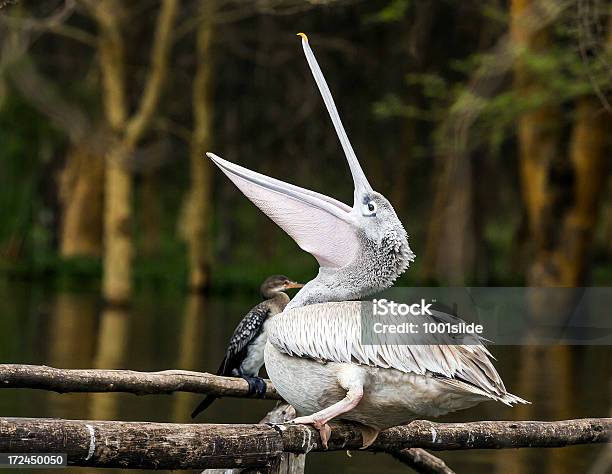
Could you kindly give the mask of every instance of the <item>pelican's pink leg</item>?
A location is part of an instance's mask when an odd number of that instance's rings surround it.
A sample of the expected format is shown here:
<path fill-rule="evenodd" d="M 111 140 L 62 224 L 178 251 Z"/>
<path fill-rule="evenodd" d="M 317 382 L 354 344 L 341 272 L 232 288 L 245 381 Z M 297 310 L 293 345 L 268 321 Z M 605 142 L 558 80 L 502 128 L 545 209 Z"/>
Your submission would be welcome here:
<path fill-rule="evenodd" d="M 347 392 L 346 396 L 341 400 L 326 408 L 310 415 L 295 418 L 290 423 L 311 424 L 319 431 L 323 447 L 327 449 L 327 442 L 331 434 L 331 430 L 327 424 L 332 419 L 350 411 L 357 406 L 363 397 L 363 380 L 361 371 L 346 366 L 345 370 L 342 370 L 338 378 L 339 383 Z"/>
<path fill-rule="evenodd" d="M 319 431 L 323 447 L 327 450 L 327 443 L 331 434 L 331 430 L 327 423 L 334 418 L 353 409 L 363 397 L 363 389 L 361 386 L 357 388 L 349 389 L 345 398 L 338 402 L 320 411 L 310 415 L 296 418 L 291 421 L 291 423 L 307 424 L 311 424 Z"/>

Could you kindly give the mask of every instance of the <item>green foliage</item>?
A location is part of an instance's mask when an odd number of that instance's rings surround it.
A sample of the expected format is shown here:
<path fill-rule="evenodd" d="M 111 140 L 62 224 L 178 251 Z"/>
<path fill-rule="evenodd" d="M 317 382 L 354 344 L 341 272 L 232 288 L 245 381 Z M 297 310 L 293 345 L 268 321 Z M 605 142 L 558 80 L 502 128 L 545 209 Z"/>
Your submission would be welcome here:
<path fill-rule="evenodd" d="M 517 51 L 528 73 L 546 84 L 546 88 L 517 94 L 513 85 L 511 60 L 500 67 L 500 55 L 495 46 L 507 33 L 509 22 L 508 4 L 491 1 L 471 3 L 444 2 L 418 3 L 408 0 L 382 0 L 375 2 L 337 2 L 267 23 L 263 34 L 258 16 L 243 19 L 234 42 L 220 36 L 215 44 L 214 151 L 245 166 L 339 198 L 351 195 L 338 143 L 296 43 L 287 40 L 287 31 L 312 31 L 313 42 L 353 144 L 376 189 L 387 195 L 405 219 L 419 259 L 401 280 L 408 283 L 419 276 L 434 196 L 435 158 L 457 143 L 456 134 L 467 131 L 466 145 L 507 162 L 515 157 L 507 151 L 514 137 L 516 120 L 521 114 L 548 104 L 557 106 L 571 120 L 573 98 L 593 92 L 591 79 L 602 86 L 609 76 L 605 61 L 593 61 L 586 69 L 578 52 L 574 18 L 562 17 L 552 25 L 555 37 L 547 51 Z M 98 286 L 101 272 L 100 259 L 63 259 L 58 256 L 56 237 L 59 225 L 56 176 L 63 163 L 63 139 L 47 120 L 0 80 L 0 271 L 23 277 L 45 277 L 59 287 Z M 244 285 L 255 286 L 269 273 L 285 272 L 298 279 L 310 279 L 316 270 L 316 262 L 260 214 L 214 169 L 213 220 L 214 284 L 224 288 Z M 153 170 L 154 198 L 139 195 L 142 174 L 136 169 L 133 230 L 137 256 L 134 271 L 137 288 L 184 290 L 187 278 L 186 248 L 175 229 L 189 179 L 188 146 L 177 147 L 174 136 L 167 163 Z M 102 119 L 101 86 L 94 49 L 54 35 L 45 35 L 33 45 L 27 56 L 60 94 L 85 111 L 93 124 Z M 188 35 L 176 43 L 159 120 L 184 137 L 192 121 L 193 38 Z M 142 23 L 135 15 L 134 30 L 130 35 L 127 93 L 130 111 L 138 105 L 139 89 L 146 78 L 153 15 Z M 486 238 L 494 261 L 489 265 L 499 280 L 508 274 L 507 254 L 519 204 L 514 202 L 513 212 L 490 224 Z M 96 36 L 94 24 L 75 13 L 70 23 Z M 153 228 L 158 247 L 143 254 L 149 235 L 148 225 Z M 154 213 L 143 213 L 143 199 L 154 201 Z M 407 158 L 401 167 L 397 157 Z M 406 192 L 393 193 L 404 185 Z"/>
<path fill-rule="evenodd" d="M 403 101 L 396 95 L 391 94 L 376 102 L 373 107 L 375 115 L 382 118 L 398 116 L 434 123 L 437 127 L 432 131 L 438 149 L 444 149 L 449 145 L 448 126 L 462 121 L 467 117 L 472 119 L 469 144 L 474 147 L 484 144 L 496 148 L 514 133 L 514 124 L 520 115 L 547 105 L 561 105 L 581 96 L 595 93 L 581 58 L 573 48 L 561 47 L 552 47 L 545 53 L 526 51 L 520 52 L 520 59 L 527 73 L 548 87 L 535 89 L 527 93 L 519 92 L 512 87 L 511 70 L 505 72 L 506 79 L 502 81 L 505 85 L 491 94 L 480 96 L 478 86 L 472 85 L 475 71 L 489 71 L 494 75 L 496 58 L 490 54 L 474 53 L 463 59 L 450 61 L 451 71 L 459 74 L 459 79 L 452 81 L 440 74 L 410 74 L 406 76 L 406 87 L 416 88 L 425 99 L 426 108 L 418 107 Z M 596 71 L 594 75 L 603 79 L 605 75 Z"/>
<path fill-rule="evenodd" d="M 34 257 L 49 250 L 51 237 L 48 222 L 49 214 L 41 197 L 42 191 L 42 182 L 52 154 L 62 141 L 60 137 L 46 120 L 25 103 L 17 94 L 12 93 L 7 95 L 0 112 L 0 170 L 0 207 L 2 211 L 0 222 L 0 247 L 4 250 L 3 254 L 8 256 L 24 253 Z"/>
<path fill-rule="evenodd" d="M 373 23 L 378 22 L 383 23 L 398 22 L 404 19 L 408 10 L 411 5 L 411 0 L 390 0 L 387 5 L 373 15 L 368 15 L 366 18 L 366 22 L 371 22 Z"/>

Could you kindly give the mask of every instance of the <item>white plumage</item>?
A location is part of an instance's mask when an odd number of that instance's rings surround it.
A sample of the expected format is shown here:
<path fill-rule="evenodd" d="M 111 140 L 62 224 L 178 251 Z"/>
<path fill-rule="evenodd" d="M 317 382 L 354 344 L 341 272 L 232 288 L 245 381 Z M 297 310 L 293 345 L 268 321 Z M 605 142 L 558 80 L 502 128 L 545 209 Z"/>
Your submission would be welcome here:
<path fill-rule="evenodd" d="M 364 446 L 372 443 L 380 429 L 407 422 L 419 417 L 430 417 L 469 407 L 486 400 L 495 400 L 509 405 L 528 402 L 508 392 L 490 360 L 492 356 L 476 337 L 458 344 L 449 336 L 432 336 L 429 340 L 415 339 L 412 344 L 393 344 L 382 338 L 363 343 L 361 323 L 371 325 L 372 314 L 361 310 L 359 299 L 389 287 L 414 259 L 405 230 L 388 200 L 373 190 L 361 168 L 345 132 L 330 92 L 305 35 L 300 33 L 305 54 L 345 153 L 354 182 L 354 202 L 352 208 L 330 197 L 274 179 L 228 162 L 215 155 L 207 154 L 248 198 L 293 238 L 300 247 L 315 256 L 320 265 L 319 274 L 304 286 L 283 312 L 273 317 L 268 324 L 268 341 L 264 352 L 266 369 L 277 390 L 301 415 L 293 422 L 312 424 L 319 430 L 324 446 L 331 433 L 327 422 L 336 417 L 362 423 Z M 416 321 L 446 321 L 455 317 L 433 311 L 433 315 L 414 317 Z"/>
<path fill-rule="evenodd" d="M 320 388 L 322 394 L 338 386 L 332 374 L 344 366 L 357 365 L 368 382 L 364 388 L 364 398 L 351 413 L 359 412 L 369 404 L 363 400 L 379 400 L 386 391 L 385 384 L 373 383 L 394 380 L 394 390 L 404 406 L 402 420 L 388 419 L 384 426 L 390 426 L 426 415 L 434 416 L 471 406 L 487 399 L 503 402 L 508 405 L 525 401 L 507 392 L 491 361 L 489 351 L 475 339 L 470 345 L 456 345 L 448 335 L 440 334 L 431 337 L 432 341 L 437 340 L 438 344 L 421 345 L 415 335 L 415 344 L 405 345 L 387 344 L 381 334 L 381 344 L 363 344 L 361 325 L 374 323 L 376 317 L 364 309 L 366 302 L 349 301 L 316 304 L 288 310 L 269 321 L 269 346 L 266 350 L 266 367 L 278 390 L 301 414 L 311 414 L 322 409 L 311 401 L 312 390 L 301 391 L 287 386 L 288 393 L 283 393 L 285 386 L 282 381 L 287 379 L 283 364 L 292 367 L 288 370 L 303 375 L 309 384 L 316 383 L 314 379 L 329 380 L 329 386 Z M 436 322 L 450 316 L 432 310 L 433 316 L 412 316 L 406 321 L 419 322 Z M 302 374 L 300 367 L 307 367 L 309 375 Z M 440 398 L 440 393 L 449 392 L 452 396 Z M 293 368 L 295 358 L 303 361 Z M 322 377 L 323 372 L 329 372 L 331 377 Z M 355 418 L 347 414 L 340 417 Z M 320 361 L 337 363 L 332 365 Z"/>

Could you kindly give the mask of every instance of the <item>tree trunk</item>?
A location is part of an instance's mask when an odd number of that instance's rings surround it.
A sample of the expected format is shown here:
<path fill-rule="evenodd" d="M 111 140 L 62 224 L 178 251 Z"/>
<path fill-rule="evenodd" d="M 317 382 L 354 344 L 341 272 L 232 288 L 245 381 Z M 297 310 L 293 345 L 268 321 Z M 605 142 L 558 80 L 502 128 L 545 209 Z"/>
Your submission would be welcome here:
<path fill-rule="evenodd" d="M 585 283 L 589 266 L 594 232 L 598 220 L 608 164 L 611 141 L 612 118 L 606 111 L 602 111 L 599 101 L 594 97 L 582 97 L 577 101 L 575 121 L 570 144 L 569 156 L 574 176 L 574 202 L 564 218 L 561 230 L 562 238 L 558 249 L 561 273 L 561 284 L 571 286 L 579 286 Z"/>
<path fill-rule="evenodd" d="M 612 178 L 609 176 L 607 185 L 608 191 L 606 201 L 603 211 L 602 210 L 604 225 L 602 243 L 603 248 L 606 255 L 608 259 L 612 259 Z"/>
<path fill-rule="evenodd" d="M 106 161 L 104 238 L 105 247 L 103 285 L 103 294 L 106 301 L 115 304 L 123 304 L 130 300 L 132 289 L 132 271 L 133 242 L 131 229 L 132 223 L 132 178 L 128 163 L 136 147 L 148 128 L 158 104 L 167 69 L 174 21 L 178 7 L 178 0 L 164 0 L 160 6 L 151 49 L 151 69 L 148 73 L 137 109 L 132 116 L 128 117 L 128 102 L 126 97 L 125 54 L 126 43 L 121 30 L 124 15 L 122 3 L 115 0 L 104 0 L 89 3 L 99 27 L 99 46 L 100 64 L 103 80 L 103 98 L 106 117 L 115 136 L 113 144 L 107 154 Z"/>
<path fill-rule="evenodd" d="M 132 259 L 133 253 L 132 230 L 132 176 L 124 164 L 125 151 L 119 147 L 106 157 L 105 206 L 104 234 L 105 240 L 103 295 L 108 302 L 121 304 L 126 302 L 130 299 L 132 290 Z"/>
<path fill-rule="evenodd" d="M 123 162 L 125 155 L 121 153 L 122 149 L 117 144 L 126 122 L 128 105 L 125 95 L 125 47 L 119 23 L 125 12 L 115 0 L 99 1 L 95 8 L 94 12 L 99 28 L 99 59 L 103 82 L 103 101 L 106 118 L 114 135 L 111 146 L 105 158 L 105 202 L 104 221 L 103 296 L 108 301 L 119 303 L 127 301 L 131 294 L 131 259 L 132 255 L 131 228 L 131 177 Z"/>
<path fill-rule="evenodd" d="M 61 92 L 51 81 L 38 71 L 31 60 L 22 60 L 8 71 L 16 88 L 29 103 L 69 137 L 70 147 L 64 167 L 59 178 L 59 193 L 62 210 L 60 245 L 60 254 L 65 257 L 82 255 L 89 256 L 100 256 L 102 252 L 102 240 L 103 184 L 104 174 L 103 157 L 106 147 L 106 135 L 102 127 L 95 127 L 83 109 L 66 99 Z"/>
<path fill-rule="evenodd" d="M 434 280 L 453 285 L 466 284 L 471 278 L 475 269 L 477 239 L 480 234 L 477 230 L 474 215 L 474 191 L 472 158 L 466 150 L 458 150 L 447 154 L 438 162 L 439 174 L 435 180 L 435 197 L 428 232 L 428 243 L 425 250 L 424 262 L 421 278 L 424 282 Z"/>
<path fill-rule="evenodd" d="M 561 148 L 562 117 L 560 107 L 556 104 L 546 104 L 524 114 L 518 119 L 518 137 L 522 190 L 527 212 L 529 228 L 533 245 L 534 258 L 528 273 L 528 284 L 536 286 L 579 286 L 585 283 L 590 248 L 596 222 L 605 173 L 605 152 L 609 142 L 610 117 L 606 114 L 597 114 L 599 107 L 594 98 L 586 96 L 578 99 L 575 108 L 575 117 L 568 150 Z M 520 51 L 544 52 L 550 43 L 548 30 L 535 31 L 526 24 L 533 4 L 532 0 L 513 0 L 511 9 L 512 23 L 512 37 Z M 519 56 L 515 69 L 515 88 L 525 97 L 543 92 L 547 86 L 534 77 Z"/>
<path fill-rule="evenodd" d="M 194 127 L 192 137 L 190 158 L 191 164 L 191 185 L 184 204 L 181 226 L 181 230 L 188 247 L 190 273 L 189 285 L 192 290 L 198 292 L 205 290 L 209 286 L 210 274 L 211 245 L 209 228 L 211 208 L 210 204 L 211 194 L 211 161 L 204 155 L 211 147 L 213 99 L 213 61 L 211 44 L 215 6 L 215 1 L 202 1 L 201 9 L 204 18 L 197 31 L 196 44 L 198 63 L 193 85 L 192 105 L 194 117 Z"/>
<path fill-rule="evenodd" d="M 100 257 L 102 252 L 103 212 L 103 195 L 104 167 L 103 154 L 82 143 L 78 143 L 72 147 L 67 156 L 66 163 L 60 175 L 59 193 L 62 209 L 62 218 L 60 242 L 60 252 L 63 257 L 84 256 Z"/>
<path fill-rule="evenodd" d="M 556 160 L 558 161 L 561 123 L 560 108 L 555 104 L 548 104 L 523 114 L 518 120 L 517 129 L 522 191 L 526 207 L 531 237 L 533 241 L 535 257 L 528 271 L 528 283 L 538 285 L 555 279 L 556 271 L 550 267 L 551 260 L 549 253 L 552 248 L 557 231 L 551 221 L 551 207 L 555 198 L 551 194 L 549 176 Z M 511 36 L 519 52 L 542 52 L 547 48 L 550 42 L 548 29 L 536 30 L 530 28 L 528 21 L 533 4 L 533 0 L 513 0 L 511 4 Z M 515 87 L 520 95 L 526 98 L 533 97 L 544 90 L 547 85 L 539 83 L 533 76 L 519 54 L 519 58 L 515 66 Z"/>

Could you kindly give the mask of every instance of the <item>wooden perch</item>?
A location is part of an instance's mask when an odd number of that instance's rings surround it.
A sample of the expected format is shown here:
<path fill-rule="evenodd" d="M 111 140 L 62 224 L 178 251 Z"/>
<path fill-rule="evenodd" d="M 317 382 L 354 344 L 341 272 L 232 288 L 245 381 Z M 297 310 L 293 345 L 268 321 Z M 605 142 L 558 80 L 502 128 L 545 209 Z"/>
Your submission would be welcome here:
<path fill-rule="evenodd" d="M 182 425 L 178 424 L 0 418 L 0 452 L 65 452 L 69 454 L 69 464 L 79 466 L 173 469 L 242 468 L 269 468 L 274 471 L 292 456 L 295 466 L 303 468 L 303 453 L 323 450 L 316 430 L 302 425 Z M 435 450 L 534 447 L 556 447 L 579 444 L 608 442 L 611 438 L 612 418 L 543 422 L 510 422 L 436 423 L 421 421 L 383 431 L 369 450 L 386 452 L 420 472 L 453 474 L 444 462 L 420 448 Z M 177 370 L 142 372 L 124 370 L 60 369 L 44 366 L 0 364 L 0 388 L 29 388 L 65 392 L 125 392 L 137 394 L 166 394 L 179 391 L 234 397 L 246 397 L 249 385 L 242 379 L 216 376 L 206 373 Z M 347 424 L 334 424 L 329 446 L 331 450 L 357 449 L 363 446 L 360 431 Z M 281 399 L 271 383 L 268 381 L 267 399 Z M 286 419 L 285 409 L 281 406 L 276 409 Z M 261 421 L 279 421 L 275 417 Z"/>
<path fill-rule="evenodd" d="M 171 370 L 156 372 L 142 372 L 126 370 L 72 369 L 61 369 L 44 366 L 13 364 L 0 364 L 0 388 L 24 388 L 48 390 L 61 393 L 76 392 L 126 392 L 139 395 L 152 394 L 168 394 L 174 392 L 186 392 L 208 394 L 229 397 L 247 397 L 248 383 L 241 378 L 221 377 L 206 373 L 178 370 Z M 266 380 L 267 386 L 266 399 L 281 399 L 270 381 Z"/>
<path fill-rule="evenodd" d="M 605 443 L 612 439 L 612 418 L 587 418 L 549 422 L 537 421 L 486 421 L 462 423 L 439 423 L 422 420 L 418 420 L 406 425 L 393 427 L 382 431 L 371 447 L 373 451 L 397 452 L 404 449 L 416 447 L 438 450 L 493 449 L 529 447 L 560 447 L 581 444 Z M 284 450 L 290 452 L 323 451 L 316 430 L 303 425 L 285 425 L 275 427 L 282 433 Z M 362 446 L 361 432 L 349 424 L 343 423 L 332 426 L 332 435 L 328 445 L 330 450 L 357 449 Z M 311 449 L 305 449 L 303 445 L 306 438 Z"/>
<path fill-rule="evenodd" d="M 243 468 L 274 467 L 283 452 L 304 453 L 323 450 L 316 430 L 305 425 L 219 424 L 185 424 L 14 418 L 0 418 L 0 453 L 68 453 L 68 465 L 149 469 L 195 469 L 239 467 Z M 404 449 L 419 447 L 437 450 L 478 449 L 532 447 L 554 447 L 590 443 L 605 443 L 611 440 L 612 418 L 541 422 L 490 421 L 467 423 L 436 423 L 419 420 L 404 426 L 391 428 L 382 432 L 369 450 L 396 453 Z M 348 424 L 333 423 L 329 450 L 359 449 L 362 444 L 360 431 Z"/>

